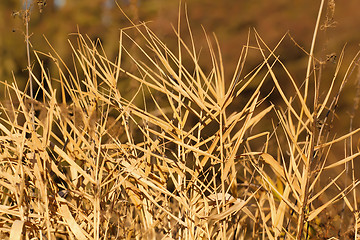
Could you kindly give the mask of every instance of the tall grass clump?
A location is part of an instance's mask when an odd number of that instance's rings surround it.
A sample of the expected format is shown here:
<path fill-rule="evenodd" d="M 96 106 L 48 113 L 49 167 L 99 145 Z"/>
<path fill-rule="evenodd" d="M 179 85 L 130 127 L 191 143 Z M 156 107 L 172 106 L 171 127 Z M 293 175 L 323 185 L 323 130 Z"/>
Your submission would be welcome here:
<path fill-rule="evenodd" d="M 353 129 L 341 135 L 335 133 L 331 127 L 344 85 L 357 67 L 358 55 L 341 73 L 344 50 L 340 55 L 331 80 L 324 85 L 321 72 L 326 61 L 321 61 L 314 56 L 317 35 L 324 1 L 322 1 L 303 80 L 294 78 L 276 52 L 285 36 L 273 49 L 268 46 L 256 31 L 250 33 L 231 79 L 226 79 L 218 40 L 206 34 L 207 48 L 201 50 L 196 46 L 188 20 L 186 33 L 180 31 L 180 23 L 174 31 L 178 47 L 172 50 L 145 24 L 133 25 L 138 37 L 134 41 L 127 29 L 120 30 L 118 55 L 114 61 L 108 58 L 99 41 L 93 41 L 78 33 L 75 41 L 69 41 L 73 54 L 74 63 L 64 63 L 54 48 L 52 53 L 34 52 L 41 74 L 30 73 L 37 90 L 32 97 L 14 84 L 3 83 L 6 99 L 3 103 L 0 118 L 1 164 L 0 178 L 1 200 L 1 237 L 13 239 L 155 239 L 304 239 L 335 236 L 357 238 L 359 221 L 357 206 L 357 180 L 353 172 L 355 160 L 360 154 L 358 150 L 353 148 L 352 138 L 360 129 Z M 263 60 L 250 73 L 244 72 L 247 55 L 256 52 L 261 54 Z M 49 75 L 43 63 L 43 58 L 50 58 L 57 67 L 58 76 Z M 204 55 L 212 65 L 206 70 L 198 63 Z M 282 99 L 274 105 L 269 98 L 275 93 Z M 332 221 L 343 212 L 348 214 L 337 222 Z M 333 147 L 341 145 L 342 149 L 333 154 Z M 138 51 L 135 55 L 130 52 L 134 45 Z M 31 105 L 36 113 L 32 117 Z M 252 46 L 250 36 L 256 41 Z M 280 78 L 277 71 L 284 73 Z"/>

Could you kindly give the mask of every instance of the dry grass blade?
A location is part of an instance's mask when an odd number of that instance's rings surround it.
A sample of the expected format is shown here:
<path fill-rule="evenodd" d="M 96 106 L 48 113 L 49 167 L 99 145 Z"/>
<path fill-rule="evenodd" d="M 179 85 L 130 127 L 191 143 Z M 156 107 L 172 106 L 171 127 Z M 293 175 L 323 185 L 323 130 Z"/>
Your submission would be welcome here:
<path fill-rule="evenodd" d="M 24 221 L 19 220 L 15 220 L 12 225 L 10 232 L 10 239 L 19 240 L 23 239 L 22 238 L 24 233 L 23 234 L 24 225 Z"/>
<path fill-rule="evenodd" d="M 231 215 L 231 214 L 235 214 L 239 211 L 245 206 L 249 203 L 249 202 L 254 196 L 257 192 L 259 190 L 256 190 L 246 201 L 238 199 L 235 201 L 234 205 L 230 207 L 225 211 L 224 211 L 219 214 L 210 215 L 208 218 L 211 220 L 219 221 Z"/>
<path fill-rule="evenodd" d="M 59 209 L 59 213 L 61 214 L 65 221 L 67 225 L 70 229 L 76 238 L 76 239 L 85 240 L 89 239 L 91 237 L 87 237 L 82 229 L 77 223 L 73 217 L 67 205 L 62 203 Z"/>
<path fill-rule="evenodd" d="M 119 50 L 115 61 L 108 58 L 101 43 L 77 33 L 74 41 L 69 41 L 73 54 L 73 63 L 65 63 L 51 46 L 53 53 L 34 52 L 40 73 L 30 72 L 33 83 L 38 86 L 33 98 L 13 83 L 2 82 L 8 99 L 1 104 L 0 127 L 0 185 L 1 197 L 0 212 L 1 238 L 21 239 L 23 232 L 30 239 L 40 238 L 55 239 L 286 239 L 319 238 L 325 235 L 320 229 L 326 216 L 327 208 L 337 209 L 340 202 L 350 210 L 354 221 L 351 226 L 357 232 L 360 217 L 356 211 L 357 197 L 350 198 L 346 195 L 351 191 L 356 196 L 358 183 L 354 172 L 351 184 L 343 184 L 344 165 L 353 165 L 360 155 L 354 148 L 343 153 L 339 145 L 350 138 L 359 134 L 359 128 L 340 135 L 330 128 L 342 90 L 356 67 L 355 58 L 348 68 L 337 92 L 335 88 L 342 71 L 345 56 L 344 49 L 326 88 L 320 90 L 321 71 L 311 64 L 319 60 L 314 57 L 315 33 L 303 82 L 297 81 L 278 52 L 288 34 L 284 35 L 274 48 L 270 48 L 255 30 L 254 37 L 256 46 L 251 46 L 251 31 L 242 49 L 232 77 L 228 80 L 218 39 L 204 31 L 206 46 L 197 46 L 186 14 L 188 38 L 182 33 L 179 14 L 179 22 L 174 34 L 177 44 L 175 48 L 164 42 L 144 23 L 120 30 Z M 246 58 L 256 51 L 262 58 L 249 73 Z M 58 70 L 57 76 L 48 74 L 43 58 L 50 59 Z M 208 61 L 208 67 L 203 67 L 201 57 Z M 130 34 L 133 30 L 138 33 L 135 38 Z M 324 184 L 328 173 L 331 181 Z M 31 105 L 37 113 L 32 116 Z"/>

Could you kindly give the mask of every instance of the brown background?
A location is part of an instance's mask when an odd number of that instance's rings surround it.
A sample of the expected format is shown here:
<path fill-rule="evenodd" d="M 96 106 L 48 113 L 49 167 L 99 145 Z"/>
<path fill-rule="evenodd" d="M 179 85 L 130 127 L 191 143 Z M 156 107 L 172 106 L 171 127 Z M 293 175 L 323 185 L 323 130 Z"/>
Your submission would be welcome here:
<path fill-rule="evenodd" d="M 243 45 L 245 45 L 250 30 L 251 45 L 256 46 L 254 39 L 254 28 L 270 47 L 274 47 L 284 34 L 288 32 L 305 51 L 309 51 L 320 2 L 311 0 L 302 1 L 298 0 L 291 1 L 279 0 L 245 0 L 241 1 L 229 0 L 215 1 L 207 0 L 182 1 L 181 12 L 182 27 L 186 30 L 185 11 L 187 11 L 198 49 L 202 46 L 206 47 L 206 41 L 203 30 L 209 35 L 215 34 L 219 41 L 222 52 L 227 80 L 231 78 Z M 119 28 L 132 26 L 113 1 L 109 0 L 92 0 L 60 1 L 48 0 L 44 10 L 40 13 L 36 3 L 32 4 L 30 26 L 32 49 L 47 53 L 51 51 L 44 38 L 45 36 L 67 64 L 71 65 L 72 61 L 71 50 L 67 41 L 77 30 L 94 40 L 100 38 L 110 59 L 115 59 L 118 50 Z M 12 81 L 14 73 L 18 85 L 22 88 L 27 77 L 26 68 L 26 55 L 24 39 L 24 22 L 20 15 L 24 5 L 21 0 L 7 0 L 0 3 L 0 81 Z M 346 44 L 345 58 L 336 87 L 338 88 L 350 62 L 358 50 L 360 39 L 359 29 L 360 17 L 358 11 L 360 4 L 359 0 L 348 0 L 346 1 L 336 1 L 333 25 L 319 32 L 315 56 L 320 60 L 325 60 L 327 55 L 335 53 L 338 57 L 342 49 Z M 176 26 L 179 12 L 179 1 L 159 0 L 118 0 L 117 3 L 134 22 L 147 22 L 153 31 L 170 47 L 175 47 L 177 39 L 172 30 L 172 26 Z M 291 41 L 290 37 L 286 37 L 277 52 L 281 59 L 286 65 L 299 85 L 304 81 L 307 59 L 307 55 Z M 338 120 L 340 124 L 335 124 L 334 127 L 341 127 L 340 131 L 348 131 L 347 125 L 355 94 L 355 72 L 349 79 L 341 96 L 338 109 Z M 328 82 L 332 77 L 336 64 L 327 64 L 324 68 L 324 76 L 322 82 L 323 87 L 321 94 L 326 94 Z M 249 51 L 246 67 L 246 71 L 252 70 L 262 59 L 258 51 Z M 280 79 L 284 87 L 289 84 L 283 72 L 278 72 Z M 50 74 L 54 71 L 53 66 L 48 60 L 44 60 Z M 275 92 L 269 99 L 276 103 L 279 99 Z M 201 62 L 206 70 L 208 62 L 205 56 Z M 322 24 L 325 24 L 326 4 L 323 13 Z M 188 33 L 184 29 L 183 34 L 184 39 L 188 39 Z M 32 63 L 36 72 L 36 64 L 32 56 Z M 267 92 L 273 88 L 270 80 Z M 62 6 L 55 5 L 62 1 Z M 265 90 L 264 95 L 268 94 Z"/>

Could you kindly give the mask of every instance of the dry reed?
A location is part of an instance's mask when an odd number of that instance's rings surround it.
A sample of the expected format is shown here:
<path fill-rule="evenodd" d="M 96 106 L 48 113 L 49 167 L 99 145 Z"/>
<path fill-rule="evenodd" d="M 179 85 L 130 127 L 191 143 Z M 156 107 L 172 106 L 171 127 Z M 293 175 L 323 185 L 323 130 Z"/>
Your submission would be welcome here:
<path fill-rule="evenodd" d="M 317 238 L 331 235 L 341 230 L 328 223 L 339 213 L 328 216 L 327 208 L 335 208 L 337 202 L 343 202 L 353 218 L 348 231 L 341 236 L 358 237 L 357 186 L 359 182 L 354 176 L 349 184 L 341 187 L 339 182 L 347 163 L 354 169 L 354 161 L 360 154 L 353 149 L 344 156 L 331 160 L 332 146 L 346 141 L 360 130 L 356 129 L 336 137 L 330 127 L 342 89 L 352 71 L 356 68 L 357 54 L 342 79 L 339 75 L 344 52 L 340 54 L 330 85 L 320 88 L 319 61 L 313 55 L 322 9 L 321 5 L 316 26 L 303 86 L 294 79 L 276 53 L 286 35 L 273 49 L 266 45 L 258 33 L 253 30 L 256 46 L 250 46 L 250 38 L 243 48 L 232 79 L 226 82 L 220 48 L 216 38 L 205 35 L 208 43 L 207 50 L 212 67 L 206 71 L 198 64 L 201 56 L 193 39 L 189 22 L 186 26 L 190 37 L 189 44 L 182 37 L 180 22 L 175 32 L 178 42 L 178 49 L 169 49 L 146 24 L 133 25 L 144 44 L 131 38 L 126 29 L 120 31 L 118 56 L 114 62 L 108 59 L 99 42 L 93 42 L 78 33 L 76 42 L 69 42 L 74 54 L 73 70 L 54 52 L 50 53 L 34 52 L 41 70 L 40 77 L 29 71 L 38 91 L 31 96 L 13 84 L 3 83 L 8 101 L 3 103 L 0 117 L 1 147 L 0 183 L 1 199 L 0 212 L 1 220 L 0 230 L 2 238 L 19 239 L 243 239 L 253 238 L 274 239 L 284 238 L 288 239 Z M 243 72 L 249 50 L 260 52 L 264 60 L 249 74 Z M 274 105 L 267 99 L 271 93 L 262 89 L 265 84 L 272 85 L 281 98 L 279 105 Z M 52 59 L 58 70 L 58 76 L 49 76 L 42 63 L 44 57 Z M 275 66 L 282 68 L 292 89 L 286 92 L 275 70 Z M 320 177 L 335 168 L 340 174 L 324 184 Z M 124 61 L 131 61 L 137 71 L 124 69 Z M 128 51 L 135 45 L 139 53 L 135 57 Z M 31 106 L 38 112 L 32 121 Z M 129 83 L 138 88 L 128 93 Z M 341 82 L 340 88 L 335 87 L 337 81 Z M 273 126 L 268 125 L 272 116 Z"/>

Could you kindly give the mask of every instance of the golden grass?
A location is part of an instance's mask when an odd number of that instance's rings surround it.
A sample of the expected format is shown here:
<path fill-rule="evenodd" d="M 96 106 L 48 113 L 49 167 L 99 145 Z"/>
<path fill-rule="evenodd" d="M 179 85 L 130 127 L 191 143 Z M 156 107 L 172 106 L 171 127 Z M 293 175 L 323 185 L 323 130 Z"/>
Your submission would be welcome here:
<path fill-rule="evenodd" d="M 132 40 L 126 29 L 120 31 L 119 52 L 116 60 L 112 61 L 105 55 L 100 42 L 92 42 L 78 33 L 77 43 L 70 42 L 75 58 L 71 71 L 56 53 L 35 53 L 42 75 L 31 75 L 38 89 L 33 98 L 13 84 L 3 83 L 7 100 L 2 105 L 0 120 L 1 162 L 0 179 L 1 199 L 0 212 L 1 220 L 0 230 L 2 238 L 19 239 L 142 239 L 247 239 L 252 238 L 277 239 L 281 238 L 294 239 L 328 237 L 342 229 L 338 226 L 326 226 L 341 210 L 326 218 L 329 208 L 335 209 L 339 201 L 351 212 L 350 227 L 341 233 L 341 237 L 351 236 L 357 238 L 359 222 L 356 188 L 359 182 L 353 174 L 347 185 L 343 186 L 340 178 L 354 169 L 354 161 L 360 154 L 355 148 L 336 159 L 331 159 L 332 146 L 350 140 L 360 129 L 353 130 L 342 136 L 335 135 L 330 127 L 343 86 L 355 68 L 358 59 L 357 54 L 341 80 L 338 73 L 345 53 L 341 53 L 330 86 L 320 85 L 319 69 L 324 63 L 314 58 L 314 47 L 322 10 L 321 5 L 303 85 L 294 78 L 276 53 L 283 39 L 272 49 L 263 41 L 258 33 L 254 31 L 256 46 L 250 46 L 250 36 L 242 51 L 231 81 L 225 80 L 220 48 L 216 39 L 205 34 L 208 44 L 207 51 L 212 67 L 205 71 L 199 64 L 200 54 L 187 21 L 190 44 L 184 41 L 178 26 L 175 32 L 178 42 L 178 49 L 170 50 L 146 24 L 134 25 L 144 43 Z M 243 72 L 249 50 L 261 52 L 264 60 L 248 75 Z M 272 84 L 284 104 L 274 105 L 267 99 L 271 93 L 263 91 L 264 84 Z M 58 76 L 49 76 L 42 62 L 43 57 L 52 59 L 58 70 Z M 331 169 L 341 172 L 325 184 L 321 177 L 328 176 Z M 282 67 L 288 79 L 279 79 L 273 66 Z M 137 71 L 126 70 L 124 61 L 131 61 Z M 129 50 L 133 43 L 140 53 L 133 56 Z M 283 89 L 283 81 L 290 82 L 293 89 Z M 37 112 L 32 121 L 31 105 Z M 339 89 L 334 88 L 337 81 L 341 82 Z M 273 127 L 268 125 L 272 116 Z"/>

